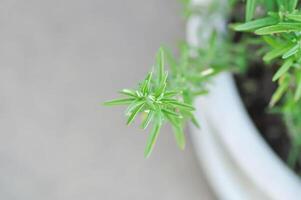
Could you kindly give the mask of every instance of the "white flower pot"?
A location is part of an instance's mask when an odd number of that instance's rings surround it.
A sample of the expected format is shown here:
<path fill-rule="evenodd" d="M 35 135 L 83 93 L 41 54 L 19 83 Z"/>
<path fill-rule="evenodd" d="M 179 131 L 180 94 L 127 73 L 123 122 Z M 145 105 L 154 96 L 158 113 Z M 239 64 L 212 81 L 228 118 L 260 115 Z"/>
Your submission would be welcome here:
<path fill-rule="evenodd" d="M 209 182 L 219 199 L 240 200 L 257 199 L 293 200 L 301 199 L 301 179 L 272 151 L 270 147 L 263 139 L 250 118 L 240 98 L 231 74 L 225 73 L 215 78 L 209 94 L 200 98 L 195 102 L 196 112 L 196 116 L 201 125 L 201 130 L 191 126 L 192 138 L 198 157 Z M 214 23 L 208 22 L 207 19 L 202 21 L 202 17 L 191 17 L 188 23 L 187 30 L 187 38 L 189 43 L 193 45 L 199 45 L 199 36 L 198 32 L 199 28 L 202 24 L 207 23 L 206 30 L 209 24 L 223 28 L 220 22 Z M 202 4 L 207 2 L 202 0 Z"/>

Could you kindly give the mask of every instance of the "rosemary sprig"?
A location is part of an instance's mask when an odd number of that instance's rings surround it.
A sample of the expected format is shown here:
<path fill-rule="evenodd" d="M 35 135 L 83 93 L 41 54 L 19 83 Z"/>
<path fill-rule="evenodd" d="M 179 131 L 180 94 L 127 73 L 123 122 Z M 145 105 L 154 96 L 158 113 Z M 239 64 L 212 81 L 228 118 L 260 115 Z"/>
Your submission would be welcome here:
<path fill-rule="evenodd" d="M 117 99 L 110 101 L 104 103 L 108 106 L 123 105 L 127 105 L 126 116 L 128 117 L 127 124 L 131 124 L 136 117 L 140 114 L 146 115 L 143 120 L 141 126 L 144 130 L 152 123 L 152 129 L 149 134 L 145 150 L 144 156 L 148 158 L 152 151 L 158 137 L 161 128 L 165 122 L 169 122 L 173 128 L 176 141 L 178 145 L 183 150 L 185 146 L 185 138 L 183 130 L 187 116 L 193 116 L 194 107 L 190 104 L 183 102 L 183 90 L 177 90 L 169 89 L 169 83 L 168 74 L 165 70 L 165 53 L 163 48 L 160 48 L 157 57 L 156 68 L 148 74 L 136 90 L 125 89 L 120 92 L 126 97 L 119 99 Z"/>

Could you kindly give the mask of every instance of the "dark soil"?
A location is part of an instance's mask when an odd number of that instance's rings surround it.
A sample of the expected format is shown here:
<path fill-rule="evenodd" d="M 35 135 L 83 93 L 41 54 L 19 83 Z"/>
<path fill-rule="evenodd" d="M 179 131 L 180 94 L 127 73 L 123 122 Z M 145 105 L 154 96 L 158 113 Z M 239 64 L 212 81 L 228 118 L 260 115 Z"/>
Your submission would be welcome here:
<path fill-rule="evenodd" d="M 252 65 L 245 74 L 236 75 L 235 79 L 239 91 L 243 101 L 250 115 L 261 134 L 266 141 L 281 159 L 285 162 L 287 162 L 288 156 L 290 149 L 291 144 L 288 136 L 286 127 L 282 119 L 280 114 L 273 113 L 269 110 L 268 105 L 272 95 L 276 88 L 276 84 L 272 82 L 272 77 L 274 73 L 273 69 L 263 65 L 262 63 Z M 299 171 L 300 167 L 298 165 L 295 171 Z"/>

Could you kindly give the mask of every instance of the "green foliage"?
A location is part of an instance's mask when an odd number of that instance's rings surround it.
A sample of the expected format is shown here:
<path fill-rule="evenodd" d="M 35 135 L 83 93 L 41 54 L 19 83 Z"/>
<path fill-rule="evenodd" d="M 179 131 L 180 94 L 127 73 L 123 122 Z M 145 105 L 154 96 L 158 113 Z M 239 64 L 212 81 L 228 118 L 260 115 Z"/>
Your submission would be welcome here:
<path fill-rule="evenodd" d="M 274 6 L 267 7 L 265 15 L 252 21 L 247 21 L 253 17 L 253 15 L 247 13 L 247 20 L 244 24 L 235 25 L 234 30 L 239 31 L 253 32 L 253 33 L 260 36 L 266 42 L 266 46 L 263 46 L 264 49 L 269 49 L 263 57 L 263 60 L 267 63 L 273 62 L 276 63 L 280 63 L 279 68 L 273 77 L 273 81 L 278 81 L 278 87 L 272 97 L 269 105 L 272 107 L 278 104 L 289 131 L 292 143 L 292 149 L 288 161 L 289 165 L 294 168 L 296 163 L 299 158 L 301 151 L 301 108 L 300 104 L 301 92 L 301 37 L 301 13 L 299 9 L 297 9 L 298 1 L 296 0 L 277 0 L 275 1 L 269 1 L 277 4 L 277 10 L 270 10 Z M 248 0 L 245 11 L 253 13 L 250 4 L 255 2 L 251 0 Z"/>
<path fill-rule="evenodd" d="M 127 124 L 130 125 L 139 114 L 145 115 L 141 127 L 145 130 L 150 124 L 154 125 L 149 135 L 145 151 L 145 157 L 148 157 L 152 151 L 158 136 L 160 130 L 165 121 L 167 121 L 172 125 L 177 143 L 182 150 L 185 146 L 185 138 L 183 130 L 185 121 L 190 118 L 194 118 L 193 115 L 194 107 L 189 103 L 183 102 L 183 92 L 181 88 L 169 89 L 168 73 L 164 70 L 165 62 L 165 58 L 164 51 L 161 47 L 157 56 L 156 69 L 155 74 L 153 71 L 149 73 L 136 90 L 125 89 L 120 92 L 125 96 L 125 98 L 113 100 L 105 103 L 105 105 L 111 106 L 120 105 L 128 105 L 126 112 L 126 116 L 128 116 Z"/>
<path fill-rule="evenodd" d="M 246 21 L 249 21 L 253 18 L 255 9 L 256 7 L 256 1 L 258 0 L 248 0 L 246 4 Z"/>
<path fill-rule="evenodd" d="M 277 0 L 278 12 L 271 11 L 267 10 L 266 14 L 267 16 L 251 21 L 247 21 L 246 23 L 234 26 L 235 31 L 248 31 L 253 32 L 258 35 L 264 35 L 263 39 L 269 46 L 270 50 L 264 55 L 263 60 L 266 62 L 270 62 L 276 60 L 282 62 L 281 66 L 274 76 L 272 81 L 275 81 L 282 77 L 286 81 L 279 81 L 279 89 L 275 93 L 271 101 L 271 105 L 277 103 L 286 92 L 292 88 L 288 85 L 297 85 L 295 73 L 300 71 L 300 55 L 301 39 L 300 35 L 301 27 L 301 13 L 296 9 L 298 1 L 294 0 Z M 246 7 L 246 10 L 251 12 L 250 5 L 253 1 L 248 0 Z M 298 88 L 296 91 L 298 98 L 300 91 L 299 87 L 294 87 L 294 89 Z"/>
<path fill-rule="evenodd" d="M 192 105 L 197 96 L 208 94 L 207 86 L 211 78 L 223 71 L 244 72 L 250 60 L 255 60 L 261 57 L 265 63 L 279 66 L 271 81 L 277 81 L 278 87 L 271 98 L 270 107 L 276 107 L 281 112 L 288 128 L 293 145 L 288 162 L 291 167 L 295 166 L 301 152 L 301 36 L 301 12 L 298 8 L 298 0 L 246 0 L 245 17 L 245 23 L 232 25 L 235 31 L 246 32 L 240 37 L 239 42 L 234 42 L 235 34 L 231 32 L 225 37 L 213 32 L 207 44 L 202 48 L 192 47 L 185 43 L 180 43 L 179 54 L 176 58 L 170 50 L 161 48 L 158 53 L 155 67 L 139 85 L 136 89 L 125 89 L 120 92 L 125 97 L 104 103 L 109 106 L 124 105 L 128 106 L 126 110 L 127 124 L 131 124 L 138 116 L 142 117 L 141 129 L 145 129 L 152 125 L 147 141 L 145 152 L 145 158 L 151 154 L 163 124 L 168 122 L 172 127 L 177 145 L 183 150 L 185 146 L 184 126 L 189 120 L 199 127 L 199 125 L 193 114 L 194 109 Z M 191 6 L 191 0 L 180 0 L 183 4 L 185 16 L 189 16 L 196 9 Z M 230 7 L 234 6 L 240 0 L 229 0 Z M 248 48 L 253 45 L 258 49 L 254 54 L 254 48 Z M 165 65 L 169 66 L 169 75 L 165 69 Z M 216 8 L 213 5 L 210 9 Z"/>
<path fill-rule="evenodd" d="M 248 31 L 255 30 L 259 28 L 268 26 L 276 24 L 279 21 L 276 18 L 272 17 L 267 17 L 256 20 L 247 22 L 243 24 L 238 25 L 234 27 L 236 31 Z"/>
<path fill-rule="evenodd" d="M 191 121 L 196 127 L 201 127 L 193 115 L 194 109 L 192 105 L 196 97 L 200 95 L 204 95 L 208 93 L 207 86 L 208 81 L 214 76 L 222 71 L 227 70 L 242 71 L 246 66 L 246 42 L 244 42 L 234 45 L 227 40 L 221 41 L 217 41 L 217 34 L 214 32 L 211 37 L 207 48 L 197 48 L 191 47 L 186 43 L 181 43 L 179 47 L 179 55 L 177 59 L 170 50 L 161 48 L 157 55 L 156 64 L 156 68 L 149 73 L 136 90 L 125 89 L 120 92 L 126 97 L 120 99 L 116 99 L 105 103 L 106 106 L 127 105 L 126 116 L 128 117 L 127 124 L 131 124 L 138 115 L 144 116 L 141 126 L 144 130 L 152 123 L 152 128 L 149 134 L 145 150 L 145 157 L 148 157 L 151 153 L 158 136 L 161 128 L 165 122 L 168 122 L 172 127 L 177 144 L 183 150 L 185 146 L 185 136 L 183 130 L 187 121 Z M 169 76 L 164 68 L 167 64 L 170 69 Z M 238 59 L 233 59 L 233 57 L 238 57 Z M 219 59 L 215 59 L 218 55 Z"/>

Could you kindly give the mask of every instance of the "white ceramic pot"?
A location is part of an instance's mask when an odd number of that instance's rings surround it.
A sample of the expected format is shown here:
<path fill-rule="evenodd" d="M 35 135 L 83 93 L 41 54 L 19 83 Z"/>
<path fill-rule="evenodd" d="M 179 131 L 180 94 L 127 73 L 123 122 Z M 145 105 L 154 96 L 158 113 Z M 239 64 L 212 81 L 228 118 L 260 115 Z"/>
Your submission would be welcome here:
<path fill-rule="evenodd" d="M 201 124 L 201 130 L 191 126 L 192 138 L 197 155 L 204 170 L 208 180 L 219 199 L 240 200 L 257 199 L 290 200 L 301 199 L 301 178 L 296 175 L 271 149 L 269 145 L 263 139 L 250 118 L 240 98 L 231 74 L 225 73 L 215 78 L 209 94 L 196 100 L 195 107 L 197 108 L 196 115 Z M 199 16 L 194 16 L 189 20 L 187 28 L 187 36 L 188 42 L 192 45 L 200 45 L 200 35 L 198 31 L 202 29 L 202 24 L 207 23 L 206 27 L 208 28 L 208 24 L 219 27 L 223 30 L 223 26 L 220 20 L 224 16 L 216 16 L 217 20 L 213 23 L 203 18 Z M 206 4 L 206 0 L 202 0 L 201 3 Z"/>

